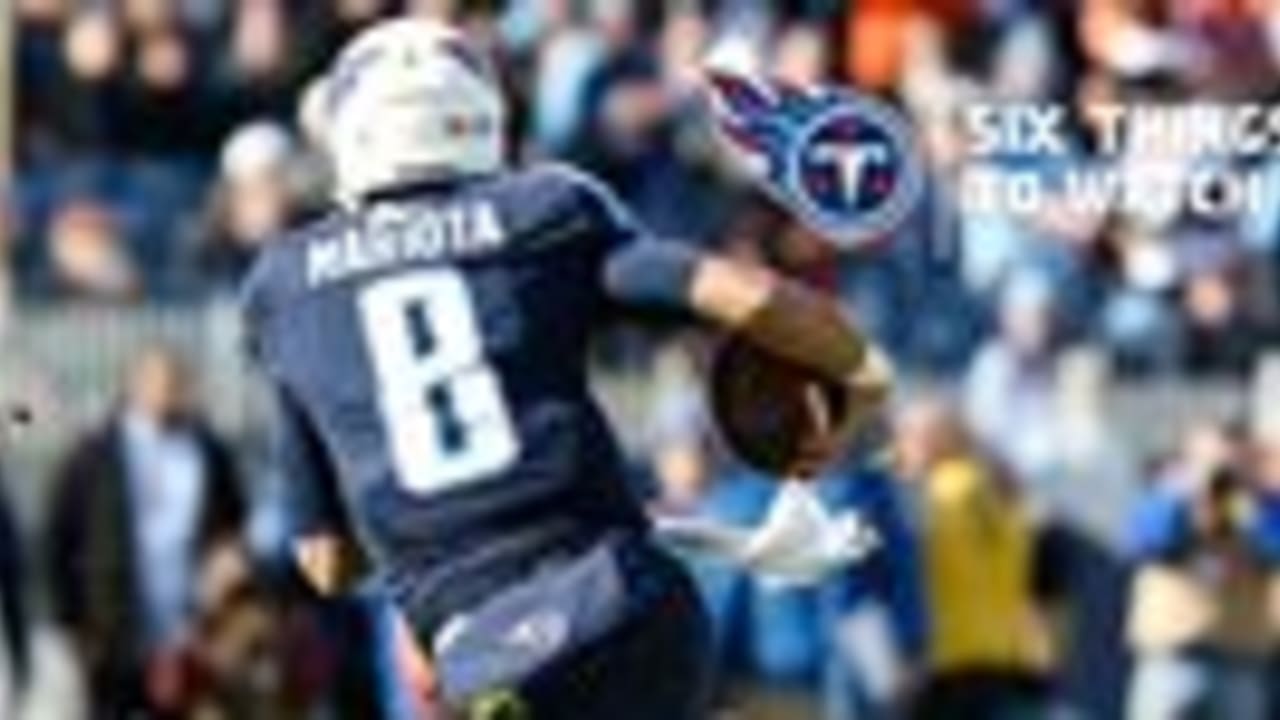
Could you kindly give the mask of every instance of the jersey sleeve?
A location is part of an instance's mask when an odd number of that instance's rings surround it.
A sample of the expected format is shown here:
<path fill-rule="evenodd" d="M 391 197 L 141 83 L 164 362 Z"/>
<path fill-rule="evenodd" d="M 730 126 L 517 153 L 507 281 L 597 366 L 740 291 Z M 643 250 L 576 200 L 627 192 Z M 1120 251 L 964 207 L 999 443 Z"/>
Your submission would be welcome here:
<path fill-rule="evenodd" d="M 675 310 L 687 309 L 688 289 L 699 252 L 687 243 L 657 238 L 646 231 L 616 195 L 598 182 L 588 180 L 583 182 L 584 202 L 592 222 L 593 235 L 602 245 L 601 284 L 610 299 L 628 306 Z"/>
<path fill-rule="evenodd" d="M 290 528 L 294 537 L 342 531 L 345 524 L 336 472 L 326 448 L 303 408 L 293 399 L 285 388 L 277 387 L 275 393 L 277 400 L 277 421 L 274 445 L 274 463 L 284 482 Z"/>
<path fill-rule="evenodd" d="M 610 298 L 625 305 L 658 309 L 682 311 L 689 309 L 690 288 L 699 253 L 694 249 L 680 242 L 650 239 L 613 250 L 606 259 L 603 270 L 603 285 Z"/>
<path fill-rule="evenodd" d="M 628 243 L 643 235 L 641 225 L 609 186 L 593 175 L 570 165 L 559 163 L 549 163 L 540 166 L 525 175 L 518 186 L 522 205 L 531 210 L 535 217 L 548 215 L 554 219 L 553 225 L 569 230 L 566 234 L 606 250 Z"/>

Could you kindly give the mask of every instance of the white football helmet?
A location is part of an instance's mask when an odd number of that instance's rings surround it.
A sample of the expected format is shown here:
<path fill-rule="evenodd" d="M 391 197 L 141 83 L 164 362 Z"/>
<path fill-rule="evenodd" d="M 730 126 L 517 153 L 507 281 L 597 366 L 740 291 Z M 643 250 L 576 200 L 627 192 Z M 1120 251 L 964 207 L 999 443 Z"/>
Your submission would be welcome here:
<path fill-rule="evenodd" d="M 487 173 L 500 169 L 505 160 L 504 134 L 505 106 L 499 83 L 487 58 L 473 48 L 463 33 L 439 21 L 414 17 L 383 21 L 363 31 L 342 50 L 324 81 L 328 104 L 324 126 L 325 144 L 333 159 L 338 199 L 352 202 L 374 190 L 425 179 Z"/>

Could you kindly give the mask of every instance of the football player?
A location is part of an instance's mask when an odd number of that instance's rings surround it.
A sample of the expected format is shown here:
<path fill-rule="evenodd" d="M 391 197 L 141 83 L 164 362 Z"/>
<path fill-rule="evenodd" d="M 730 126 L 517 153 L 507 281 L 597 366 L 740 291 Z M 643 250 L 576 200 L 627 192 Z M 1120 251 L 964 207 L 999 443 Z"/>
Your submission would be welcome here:
<path fill-rule="evenodd" d="M 561 166 L 509 167 L 504 137 L 506 106 L 490 63 L 456 29 L 416 17 L 388 21 L 365 30 L 342 51 L 326 77 L 325 143 L 333 160 L 338 201 L 330 214 L 266 247 L 247 282 L 244 310 L 251 344 L 281 407 L 278 461 L 293 495 L 297 557 L 307 576 L 321 591 L 340 591 L 360 570 L 342 529 L 348 519 L 379 588 L 395 602 L 436 673 L 443 699 L 454 709 L 520 706 L 528 717 L 552 720 L 700 720 L 709 716 L 707 630 L 698 599 L 681 569 L 652 543 L 643 511 L 624 485 L 620 453 L 587 387 L 587 346 L 593 330 L 620 305 L 684 309 L 842 383 L 875 389 L 885 382 L 863 339 L 833 302 L 760 270 L 645 236 L 608 191 L 582 174 Z"/>

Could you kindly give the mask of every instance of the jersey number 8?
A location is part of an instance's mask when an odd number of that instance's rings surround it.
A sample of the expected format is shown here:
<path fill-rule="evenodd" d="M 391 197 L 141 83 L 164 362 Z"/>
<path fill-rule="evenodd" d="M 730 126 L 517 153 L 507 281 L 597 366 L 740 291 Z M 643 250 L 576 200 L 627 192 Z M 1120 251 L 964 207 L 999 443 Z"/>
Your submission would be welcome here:
<path fill-rule="evenodd" d="M 445 269 L 427 269 L 378 281 L 363 290 L 358 301 L 366 341 L 376 373 L 382 417 L 399 481 L 405 489 L 420 495 L 431 495 L 492 476 L 509 466 L 518 455 L 518 443 L 497 376 L 484 356 L 476 315 L 466 283 L 458 272 Z"/>

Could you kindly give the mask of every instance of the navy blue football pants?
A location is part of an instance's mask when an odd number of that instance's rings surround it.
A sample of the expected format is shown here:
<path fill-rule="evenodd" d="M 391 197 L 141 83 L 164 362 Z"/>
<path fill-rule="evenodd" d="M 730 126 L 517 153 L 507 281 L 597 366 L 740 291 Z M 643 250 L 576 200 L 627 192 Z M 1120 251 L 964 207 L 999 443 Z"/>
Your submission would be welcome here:
<path fill-rule="evenodd" d="M 651 574 L 649 579 L 659 588 L 636 615 L 609 634 L 536 675 L 517 693 L 532 720 L 707 720 L 711 715 L 712 658 L 710 625 L 695 588 L 682 567 L 662 551 L 647 548 L 639 571 Z"/>

